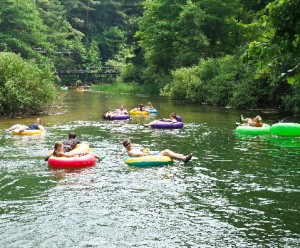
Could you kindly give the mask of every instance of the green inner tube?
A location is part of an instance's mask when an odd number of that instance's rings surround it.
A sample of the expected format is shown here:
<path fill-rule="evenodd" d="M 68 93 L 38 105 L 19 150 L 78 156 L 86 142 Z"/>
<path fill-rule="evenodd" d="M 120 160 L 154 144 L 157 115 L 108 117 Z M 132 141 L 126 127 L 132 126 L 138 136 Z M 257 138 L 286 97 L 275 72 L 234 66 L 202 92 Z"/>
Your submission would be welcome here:
<path fill-rule="evenodd" d="M 264 125 L 261 127 L 244 126 L 238 126 L 235 131 L 238 133 L 243 134 L 255 135 L 268 134 L 270 133 L 270 125 L 266 124 L 262 124 Z"/>
<path fill-rule="evenodd" d="M 270 129 L 271 134 L 279 136 L 300 136 L 300 124 L 296 123 L 279 123 L 272 125 Z"/>

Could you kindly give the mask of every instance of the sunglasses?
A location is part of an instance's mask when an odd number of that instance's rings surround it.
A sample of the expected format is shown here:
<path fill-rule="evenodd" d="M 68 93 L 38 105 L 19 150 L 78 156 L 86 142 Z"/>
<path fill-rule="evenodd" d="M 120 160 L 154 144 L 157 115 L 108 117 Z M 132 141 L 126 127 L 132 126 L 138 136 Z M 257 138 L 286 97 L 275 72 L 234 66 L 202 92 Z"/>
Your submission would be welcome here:
<path fill-rule="evenodd" d="M 131 145 L 131 143 L 127 143 L 123 145 L 126 147 L 129 147 L 127 146 Z"/>

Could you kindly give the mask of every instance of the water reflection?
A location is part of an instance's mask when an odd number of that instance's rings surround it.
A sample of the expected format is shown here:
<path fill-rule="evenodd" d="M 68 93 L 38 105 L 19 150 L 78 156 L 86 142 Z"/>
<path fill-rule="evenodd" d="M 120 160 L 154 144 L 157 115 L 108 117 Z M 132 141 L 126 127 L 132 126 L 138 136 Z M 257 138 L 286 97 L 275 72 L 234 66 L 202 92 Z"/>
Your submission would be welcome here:
<path fill-rule="evenodd" d="M 270 142 L 275 146 L 290 148 L 300 148 L 300 137 L 281 137 L 271 136 L 270 138 Z"/>
<path fill-rule="evenodd" d="M 108 123 L 113 124 L 120 125 L 127 124 L 131 121 L 128 119 L 126 120 L 107 120 Z"/>
<path fill-rule="evenodd" d="M 51 172 L 55 178 L 60 179 L 66 179 L 66 178 L 71 176 L 72 177 L 74 176 L 79 177 L 94 173 L 95 173 L 95 167 L 89 167 L 87 168 L 69 169 L 57 169 L 49 168 L 49 172 Z"/>

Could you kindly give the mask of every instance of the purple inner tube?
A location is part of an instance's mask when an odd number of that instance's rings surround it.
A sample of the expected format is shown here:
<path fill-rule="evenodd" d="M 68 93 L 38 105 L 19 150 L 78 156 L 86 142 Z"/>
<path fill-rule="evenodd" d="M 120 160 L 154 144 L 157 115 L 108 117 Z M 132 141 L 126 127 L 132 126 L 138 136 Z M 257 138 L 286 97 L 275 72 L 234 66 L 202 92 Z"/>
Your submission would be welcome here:
<path fill-rule="evenodd" d="M 177 116 L 174 118 L 178 121 L 176 122 L 182 122 L 182 120 L 181 116 Z"/>
<path fill-rule="evenodd" d="M 171 122 L 158 122 L 160 123 L 156 123 L 150 126 L 153 128 L 162 129 L 178 129 L 183 128 L 184 124 L 183 122 L 179 122 L 175 123 Z"/>
<path fill-rule="evenodd" d="M 116 115 L 111 117 L 107 115 L 102 116 L 104 117 L 104 119 L 111 120 L 123 120 L 130 119 L 130 115 L 125 115 L 125 114 L 123 115 Z"/>

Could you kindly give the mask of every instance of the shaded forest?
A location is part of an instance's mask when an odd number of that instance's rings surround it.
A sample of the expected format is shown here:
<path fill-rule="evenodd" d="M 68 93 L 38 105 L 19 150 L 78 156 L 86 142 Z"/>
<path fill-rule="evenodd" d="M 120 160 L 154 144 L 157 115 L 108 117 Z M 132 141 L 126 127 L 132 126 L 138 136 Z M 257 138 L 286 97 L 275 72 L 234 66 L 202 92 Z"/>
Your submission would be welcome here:
<path fill-rule="evenodd" d="M 119 66 L 123 69 L 116 81 L 120 83 L 133 83 L 140 87 L 151 85 L 152 94 L 159 94 L 172 99 L 222 106 L 231 106 L 237 108 L 278 108 L 300 112 L 300 18 L 297 12 L 300 8 L 300 0 L 280 0 L 276 1 L 266 0 L 159 0 L 103 0 L 99 1 L 87 0 L 0 0 L 0 53 L 0 105 L 1 115 L 9 115 L 24 112 L 27 106 L 21 98 L 16 85 L 30 83 L 25 71 L 17 68 L 15 61 L 37 67 L 40 72 L 41 81 L 45 84 L 42 88 L 50 92 L 49 81 L 54 85 L 71 84 L 79 80 L 76 76 L 67 82 L 55 75 L 55 70 L 68 67 L 77 68 L 98 68 L 110 66 Z M 5 98 L 8 94 L 20 100 L 15 109 L 5 110 Z M 8 64 L 16 72 L 21 72 L 18 77 L 12 74 L 6 76 Z M 47 107 L 56 96 L 53 92 L 45 103 Z M 19 105 L 24 105 L 22 109 L 17 109 Z"/>

